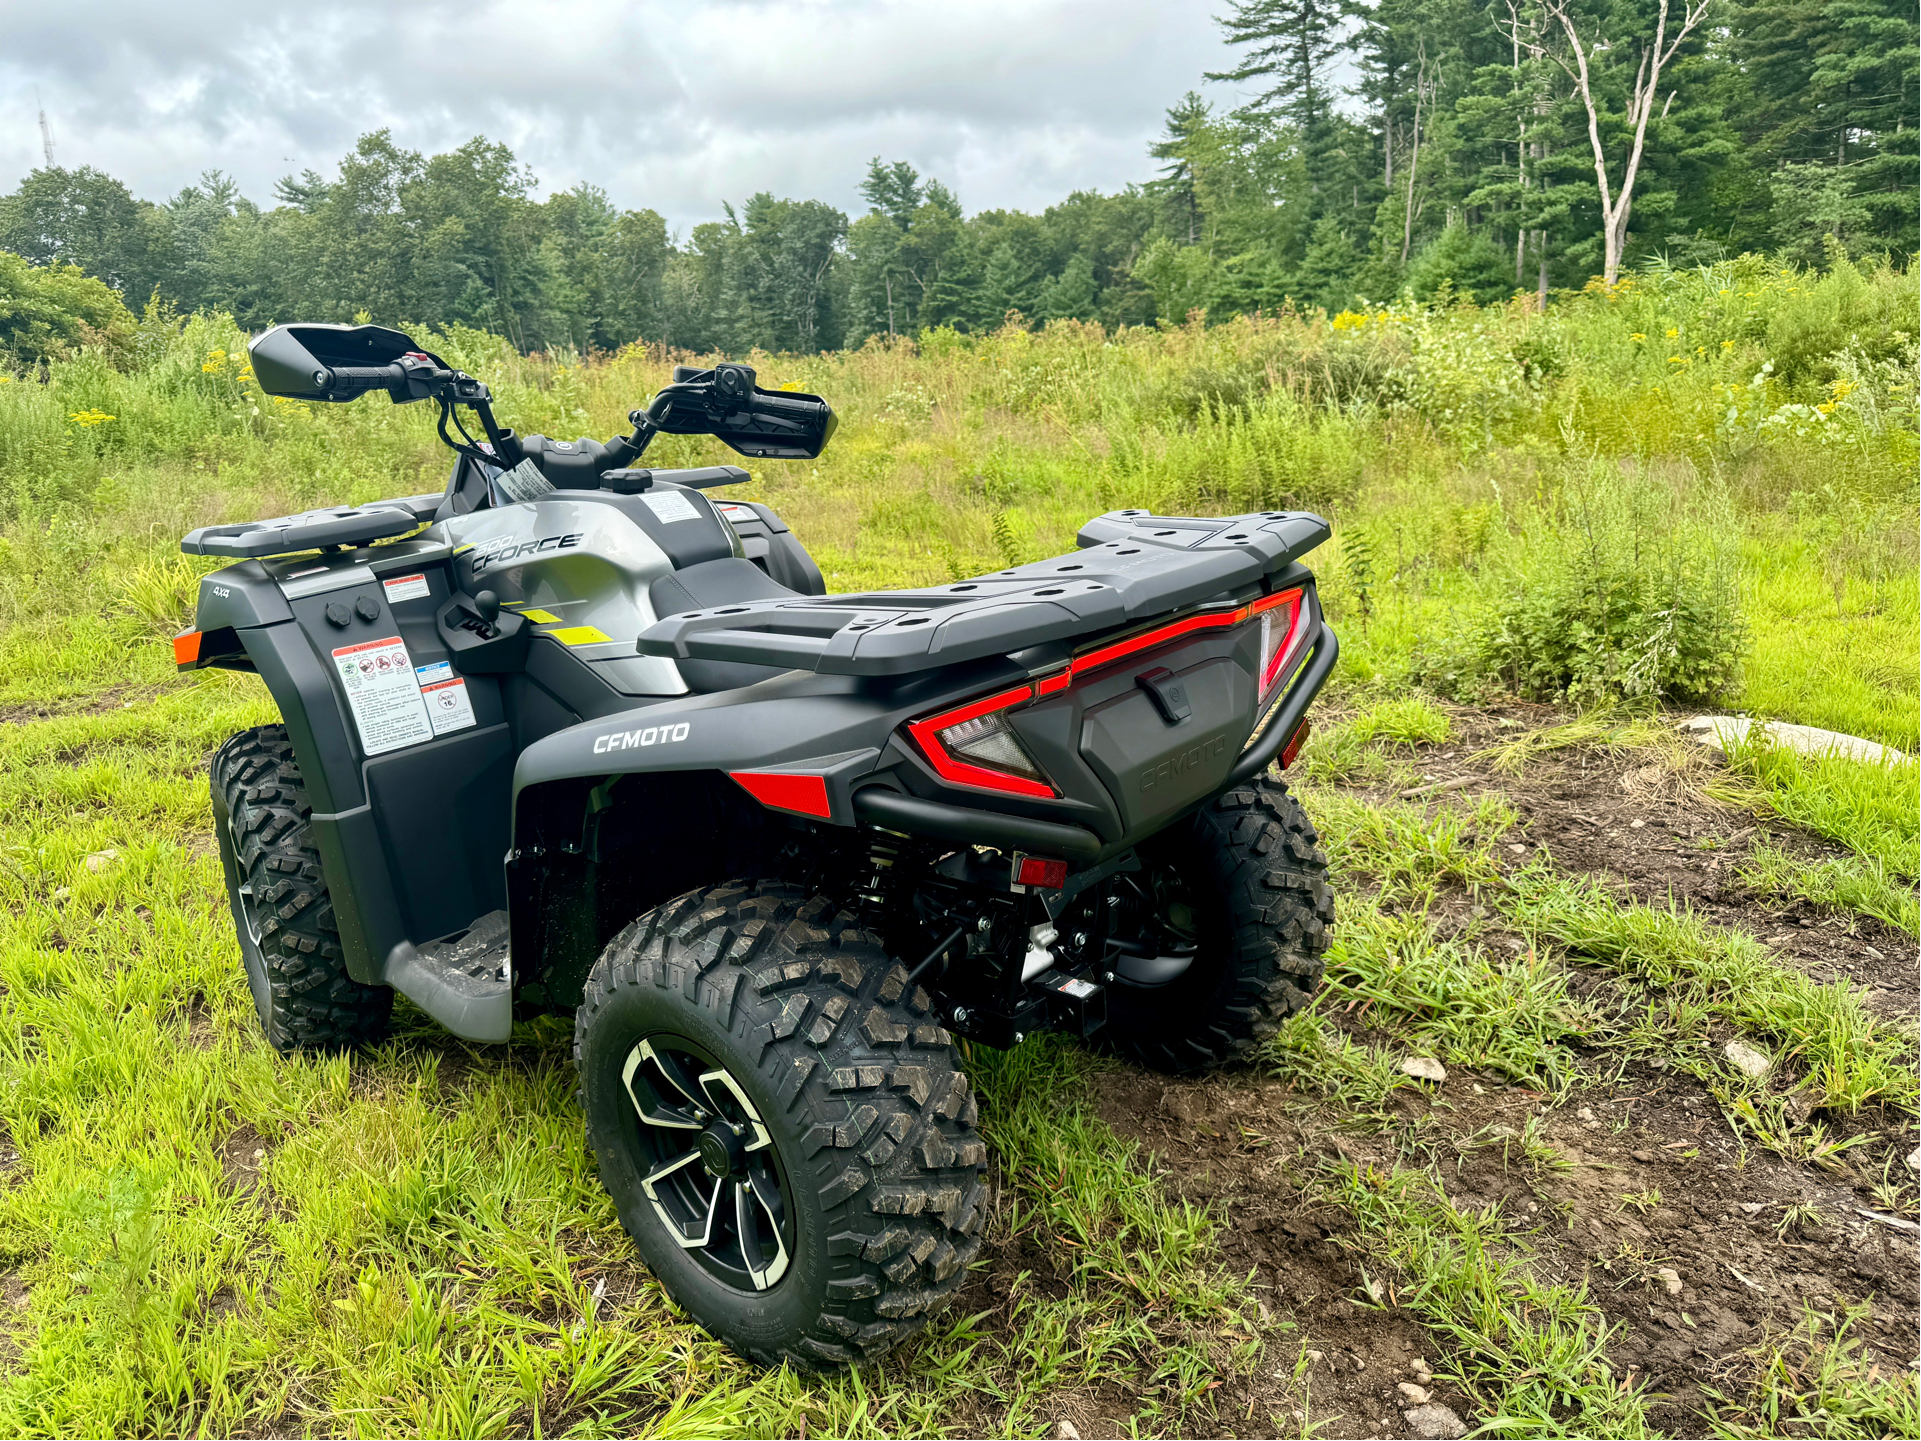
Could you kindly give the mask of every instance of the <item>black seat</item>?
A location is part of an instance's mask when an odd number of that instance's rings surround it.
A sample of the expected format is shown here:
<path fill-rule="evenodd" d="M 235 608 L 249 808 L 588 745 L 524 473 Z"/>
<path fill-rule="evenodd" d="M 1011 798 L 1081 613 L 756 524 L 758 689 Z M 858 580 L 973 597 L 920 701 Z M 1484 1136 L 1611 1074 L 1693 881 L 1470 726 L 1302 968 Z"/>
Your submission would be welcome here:
<path fill-rule="evenodd" d="M 775 581 L 753 562 L 739 557 L 725 557 L 685 567 L 655 581 L 649 591 L 655 614 L 658 618 L 725 605 L 798 596 L 797 592 Z M 678 670 L 691 689 L 705 693 L 739 688 L 784 673 L 780 668 L 736 662 L 690 659 L 677 661 Z"/>

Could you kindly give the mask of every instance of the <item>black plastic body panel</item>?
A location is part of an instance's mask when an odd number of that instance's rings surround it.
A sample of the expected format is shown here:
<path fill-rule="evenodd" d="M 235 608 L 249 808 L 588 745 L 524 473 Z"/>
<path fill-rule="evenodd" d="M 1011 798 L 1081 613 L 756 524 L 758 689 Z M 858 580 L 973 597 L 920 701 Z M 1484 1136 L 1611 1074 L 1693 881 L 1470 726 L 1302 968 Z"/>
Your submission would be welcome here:
<path fill-rule="evenodd" d="M 745 557 L 759 566 L 776 582 L 803 596 L 822 596 L 826 594 L 825 580 L 817 564 L 771 508 L 759 502 L 722 500 L 715 506 L 740 537 Z"/>
<path fill-rule="evenodd" d="M 479 916 L 506 906 L 504 863 L 509 841 L 510 790 L 514 749 L 510 728 L 503 723 L 454 733 L 368 762 L 365 771 L 370 803 L 390 873 L 406 880 L 396 891 L 404 938 L 420 943 L 460 930 Z"/>

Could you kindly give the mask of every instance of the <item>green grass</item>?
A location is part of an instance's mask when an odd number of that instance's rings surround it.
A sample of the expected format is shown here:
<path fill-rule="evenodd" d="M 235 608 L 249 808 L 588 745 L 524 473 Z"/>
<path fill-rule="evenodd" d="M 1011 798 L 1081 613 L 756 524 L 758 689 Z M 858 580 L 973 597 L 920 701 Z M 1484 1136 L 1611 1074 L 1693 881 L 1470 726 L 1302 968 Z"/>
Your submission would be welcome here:
<path fill-rule="evenodd" d="M 1744 670 L 1740 709 L 1752 714 L 1783 719 L 1868 738 L 1913 753 L 1921 726 L 1916 657 L 1917 585 L 1912 568 L 1881 583 L 1863 580 L 1845 587 L 1846 609 L 1838 609 L 1817 559 L 1791 537 L 1775 534 L 1744 545 L 1744 606 L 1753 642 Z"/>
<path fill-rule="evenodd" d="M 1750 1396 L 1736 1400 L 1715 1392 L 1712 1435 L 1734 1441 L 1786 1436 L 1815 1438 L 1819 1441 L 1854 1441 L 1858 1438 L 1905 1437 L 1921 1434 L 1921 1384 L 1912 1370 L 1889 1373 L 1860 1357 L 1861 1341 L 1855 1332 L 1867 1309 L 1853 1306 L 1837 1314 L 1819 1312 L 1810 1305 L 1786 1346 L 1764 1346 L 1752 1355 L 1759 1373 Z"/>
<path fill-rule="evenodd" d="M 1717 797 L 1765 811 L 1845 845 L 1891 874 L 1912 878 L 1921 875 L 1921 759 L 1874 764 L 1836 755 L 1805 756 L 1768 743 L 1764 737 L 1755 736 L 1729 747 L 1729 765 L 1735 780 L 1710 791 Z"/>
<path fill-rule="evenodd" d="M 1220 1263 L 1224 1210 L 1180 1199 L 1157 1162 L 1098 1119 L 1083 1053 L 1055 1042 L 970 1059 L 1001 1178 L 989 1255 L 1007 1264 L 990 1301 L 950 1311 L 886 1365 L 823 1379 L 753 1371 L 688 1323 L 637 1265 L 584 1151 L 563 1024 L 524 1026 L 505 1050 L 460 1046 L 406 1008 L 394 1041 L 356 1057 L 279 1059 L 257 1035 L 208 834 L 205 758 L 229 732 L 274 718 L 258 681 L 173 674 L 165 638 L 185 623 L 200 565 L 174 549 L 191 526 L 441 488 L 447 464 L 422 407 L 276 405 L 250 384 L 234 328 L 207 315 L 147 337 L 129 370 L 88 355 L 0 389 L 0 1139 L 20 1157 L 0 1178 L 0 1264 L 27 1299 L 0 1322 L 0 1428 L 12 1434 L 1044 1434 L 1077 1401 L 1143 1433 L 1252 1431 L 1264 1421 L 1217 1410 L 1215 1382 L 1283 1374 L 1304 1402 L 1306 1341 L 1287 1314 L 1261 1324 L 1252 1292 Z M 755 357 L 764 380 L 829 395 L 844 424 L 819 462 L 757 465 L 746 493 L 775 505 L 840 589 L 937 582 L 1068 549 L 1086 517 L 1117 506 L 1211 513 L 1301 505 L 1329 515 L 1336 537 L 1310 558 L 1344 647 L 1330 725 L 1291 772 L 1334 857 L 1341 907 L 1327 989 L 1260 1051 L 1259 1068 L 1299 1099 L 1301 1121 L 1386 1139 L 1400 1165 L 1337 1168 L 1296 1184 L 1355 1219 L 1345 1241 L 1431 1339 L 1489 1435 L 1643 1435 L 1648 1399 L 1608 1364 L 1608 1331 L 1579 1285 L 1553 1283 L 1511 1217 L 1456 1208 L 1428 1164 L 1495 1147 L 1536 1173 L 1566 1166 L 1537 1114 L 1517 1128 L 1457 1127 L 1400 1062 L 1419 1054 L 1564 1099 L 1626 1057 L 1655 1058 L 1709 1086 L 1734 1127 L 1817 1166 L 1863 1155 L 1855 1137 L 1786 1118 L 1794 1082 L 1839 1116 L 1915 1106 L 1914 1041 L 1846 988 L 1807 981 L 1747 936 L 1505 853 L 1516 812 L 1501 794 L 1367 801 L 1345 786 L 1410 790 L 1461 727 L 1409 681 L 1436 652 L 1484 624 L 1500 569 L 1537 561 L 1569 488 L 1617 470 L 1739 561 L 1741 616 L 1754 641 L 1737 689 L 1719 704 L 1916 747 L 1915 420 L 1910 377 L 1875 408 L 1840 398 L 1817 439 L 1769 419 L 1835 395 L 1817 356 L 1802 390 L 1756 375 L 1771 358 L 1763 324 L 1677 372 L 1630 336 L 1681 324 L 1721 337 L 1727 275 L 1703 270 L 1556 306 L 1380 316 L 1339 328 L 1294 315 L 1112 335 L 1074 324 L 815 357 Z M 1728 797 L 1850 846 L 1862 860 L 1792 868 L 1758 851 L 1748 884 L 1913 929 L 1917 772 L 1739 751 Z M 562 437 L 613 434 L 678 356 L 518 357 L 494 338 L 457 331 L 434 347 L 490 381 L 509 424 Z M 1867 1375 L 1837 1338 L 1757 1359 L 1758 1386 L 1727 1402 L 1717 1425 L 1842 1435 L 1912 1424 L 1912 1391 Z M 1503 780 L 1554 749 L 1650 750 L 1686 786 L 1703 763 L 1650 707 L 1517 728 L 1514 742 L 1455 763 Z M 1761 263 L 1760 305 L 1818 307 L 1825 285 Z M 1782 1062 L 1760 1086 L 1731 1074 L 1717 1044 L 1739 1032 Z M 675 437 L 649 455 L 660 466 L 736 459 L 710 441 Z M 1240 409 L 1194 403 L 1221 376 L 1250 396 Z M 1559 359 L 1524 381 L 1520 348 Z"/>
<path fill-rule="evenodd" d="M 1853 987 L 1820 983 L 1774 961 L 1761 942 L 1741 931 L 1718 927 L 1679 905 L 1659 907 L 1630 904 L 1596 880 L 1562 875 L 1538 863 L 1510 875 L 1495 901 L 1514 926 L 1667 992 L 1665 1034 L 1715 1021 L 1733 1025 L 1770 1044 L 1804 1073 L 1817 1103 L 1845 1114 L 1883 1100 L 1913 1111 L 1917 1092 L 1913 1037 L 1873 1015 Z"/>
<path fill-rule="evenodd" d="M 1921 938 L 1921 904 L 1912 885 L 1891 879 L 1879 861 L 1829 858 L 1814 862 L 1787 853 L 1776 846 L 1765 843 L 1755 845 L 1735 871 L 1743 883 L 1756 891 L 1776 898 L 1802 898 L 1830 912 L 1871 915 L 1912 938 Z"/>
<path fill-rule="evenodd" d="M 1452 1066 L 1468 1066 L 1553 1093 L 1565 1092 L 1579 1066 L 1565 1039 L 1584 1036 L 1590 1027 L 1583 1005 L 1568 993 L 1566 972 L 1539 954 L 1499 955 L 1471 942 L 1445 937 L 1420 913 L 1386 914 L 1376 907 L 1352 904 L 1344 909 L 1315 1011 L 1295 1018 L 1266 1048 L 1267 1065 L 1277 1075 L 1339 1095 L 1353 1104 L 1378 1108 L 1391 1092 L 1414 1083 L 1398 1069 L 1397 1047 L 1403 1054 L 1433 1056 Z M 1382 1044 L 1364 1058 L 1350 1041 L 1329 1031 L 1320 1017 L 1350 1015 Z"/>
<path fill-rule="evenodd" d="M 1543 1283 L 1527 1265 L 1527 1247 L 1495 1208 L 1464 1211 L 1453 1206 L 1436 1176 L 1427 1171 L 1336 1163 L 1327 1174 L 1324 1194 L 1355 1216 L 1360 1234 L 1354 1245 L 1386 1281 L 1390 1307 L 1417 1315 L 1453 1352 L 1442 1379 L 1456 1384 L 1471 1398 L 1479 1418 L 1476 1434 L 1505 1437 L 1645 1437 L 1649 1432 L 1642 1385 L 1616 1375 L 1605 1354 L 1610 1329 L 1588 1298 L 1585 1284 Z"/>
<path fill-rule="evenodd" d="M 389 1044 L 359 1057 L 278 1058 L 258 1038 L 210 846 L 204 756 L 229 732 L 268 715 L 250 689 L 218 680 L 178 687 L 153 702 L 0 729 L 0 1052 L 8 1079 L 3 1115 L 19 1167 L 0 1195 L 0 1253 L 31 1291 L 26 1310 L 8 1319 L 21 1355 L 0 1380 L 0 1428 L 11 1434 L 256 1433 L 276 1426 L 368 1435 L 471 1435 L 644 1429 L 661 1434 L 1000 1434 L 1044 1427 L 1047 1398 L 1095 1385 L 1124 1386 L 1149 1429 L 1208 1415 L 1205 1389 L 1189 1384 L 1246 1298 L 1213 1257 L 1216 1217 L 1165 1197 L 1144 1157 L 1115 1139 L 1081 1102 L 1086 1061 L 1059 1044 L 975 1057 L 985 1129 L 1004 1171 L 999 1234 L 1072 1259 L 1061 1288 L 1022 1278 L 990 1331 L 963 1311 L 950 1312 L 886 1370 L 816 1379 L 754 1372 L 681 1318 L 637 1267 L 584 1149 L 564 1024 L 526 1028 L 510 1049 L 468 1051 L 414 1017 Z M 97 871 L 86 858 L 119 852 Z"/>

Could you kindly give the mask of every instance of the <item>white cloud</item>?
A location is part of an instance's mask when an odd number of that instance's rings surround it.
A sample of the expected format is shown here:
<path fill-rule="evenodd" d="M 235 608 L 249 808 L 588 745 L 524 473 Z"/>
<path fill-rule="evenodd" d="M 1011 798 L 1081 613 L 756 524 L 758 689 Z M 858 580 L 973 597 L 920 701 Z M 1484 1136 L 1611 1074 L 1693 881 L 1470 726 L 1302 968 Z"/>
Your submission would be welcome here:
<path fill-rule="evenodd" d="M 387 125 L 403 146 L 433 152 L 481 133 L 509 144 L 549 190 L 593 180 L 624 206 L 653 206 L 683 230 L 756 191 L 823 199 L 857 211 L 857 185 L 870 155 L 907 159 L 957 188 L 967 208 L 1040 208 L 1077 188 L 1112 189 L 1153 172 L 1146 150 L 1170 104 L 1229 58 L 1210 15 L 1219 0 L 694 0 L 677 4 L 558 0 L 536 5 L 468 0 L 338 0 L 313 15 L 226 3 L 162 7 L 117 0 L 79 8 L 0 0 L 0 192 L 42 161 L 34 110 L 36 84 L 54 123 L 58 163 L 97 166 L 124 179 L 138 195 L 162 199 L 212 166 L 236 175 L 247 195 L 268 204 L 274 178 L 309 166 L 327 174 L 360 133 Z"/>

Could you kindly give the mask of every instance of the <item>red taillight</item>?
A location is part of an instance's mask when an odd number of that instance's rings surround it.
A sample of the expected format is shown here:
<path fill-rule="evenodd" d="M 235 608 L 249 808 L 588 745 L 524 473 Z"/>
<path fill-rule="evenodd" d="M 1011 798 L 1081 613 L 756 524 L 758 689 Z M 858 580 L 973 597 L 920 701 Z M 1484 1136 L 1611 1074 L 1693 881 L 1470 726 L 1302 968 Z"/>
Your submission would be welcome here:
<path fill-rule="evenodd" d="M 176 666 L 192 665 L 198 661 L 203 632 L 197 630 L 193 630 L 174 636 L 173 641 L 173 649 Z"/>
<path fill-rule="evenodd" d="M 1000 713 L 1033 698 L 1035 686 L 1027 683 L 937 715 L 909 723 L 907 729 L 939 776 L 954 783 L 1012 794 L 1054 799 L 1058 794 Z"/>
<path fill-rule="evenodd" d="M 1062 889 L 1067 879 L 1068 866 L 1065 860 L 1043 858 L 1017 853 L 1013 861 L 1013 884 L 1048 889 Z"/>
<path fill-rule="evenodd" d="M 1259 690 L 1263 698 L 1271 690 L 1297 652 L 1305 634 L 1303 623 L 1303 593 L 1299 588 L 1258 599 L 1247 607 L 1250 617 L 1258 615 L 1262 626 L 1261 668 Z"/>
<path fill-rule="evenodd" d="M 758 801 L 768 807 L 823 818 L 831 818 L 831 810 L 824 777 L 820 775 L 777 772 L 729 772 L 730 776 Z"/>

